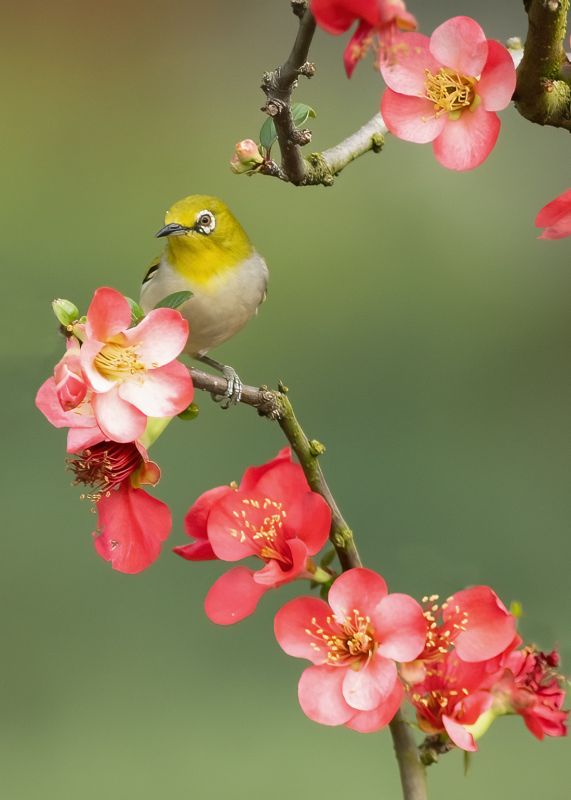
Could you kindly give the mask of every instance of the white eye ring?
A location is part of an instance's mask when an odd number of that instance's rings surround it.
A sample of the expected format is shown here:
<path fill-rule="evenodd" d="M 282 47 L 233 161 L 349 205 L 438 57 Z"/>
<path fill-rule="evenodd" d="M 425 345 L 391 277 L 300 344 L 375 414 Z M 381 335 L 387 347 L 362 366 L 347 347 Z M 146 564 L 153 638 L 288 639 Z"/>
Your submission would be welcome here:
<path fill-rule="evenodd" d="M 213 214 L 209 210 L 205 209 L 200 211 L 196 219 L 196 227 L 202 234 L 208 235 L 214 231 L 216 226 L 216 220 Z"/>

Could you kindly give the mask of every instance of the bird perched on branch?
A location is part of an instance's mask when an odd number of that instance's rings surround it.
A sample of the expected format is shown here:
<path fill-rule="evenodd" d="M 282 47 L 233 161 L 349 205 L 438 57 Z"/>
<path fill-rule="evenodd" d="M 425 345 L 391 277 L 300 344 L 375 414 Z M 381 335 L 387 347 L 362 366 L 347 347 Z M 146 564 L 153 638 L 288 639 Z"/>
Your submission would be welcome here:
<path fill-rule="evenodd" d="M 225 204 L 218 198 L 202 195 L 193 195 L 176 202 L 166 213 L 164 225 L 155 236 L 167 239 L 165 252 L 152 263 L 144 278 L 140 298 L 141 307 L 147 312 L 168 295 L 180 291 L 189 290 L 193 295 L 178 309 L 189 322 L 190 331 L 185 350 L 189 355 L 220 371 L 228 382 L 224 408 L 240 401 L 242 384 L 235 370 L 208 356 L 208 352 L 230 338 L 241 329 L 256 312 L 266 295 L 268 271 L 265 261 L 254 248 L 244 230 Z"/>

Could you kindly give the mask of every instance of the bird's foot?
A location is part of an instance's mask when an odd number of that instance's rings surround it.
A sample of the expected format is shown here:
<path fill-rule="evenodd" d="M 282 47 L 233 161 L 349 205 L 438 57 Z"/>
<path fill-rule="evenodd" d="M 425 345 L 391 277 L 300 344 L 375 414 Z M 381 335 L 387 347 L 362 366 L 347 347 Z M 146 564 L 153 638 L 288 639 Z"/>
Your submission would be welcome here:
<path fill-rule="evenodd" d="M 219 404 L 222 409 L 226 410 L 232 406 L 237 405 L 241 400 L 243 384 L 236 371 L 231 366 L 223 365 L 221 372 L 224 377 L 227 381 L 227 387 L 224 395 L 213 395 L 213 400 Z"/>

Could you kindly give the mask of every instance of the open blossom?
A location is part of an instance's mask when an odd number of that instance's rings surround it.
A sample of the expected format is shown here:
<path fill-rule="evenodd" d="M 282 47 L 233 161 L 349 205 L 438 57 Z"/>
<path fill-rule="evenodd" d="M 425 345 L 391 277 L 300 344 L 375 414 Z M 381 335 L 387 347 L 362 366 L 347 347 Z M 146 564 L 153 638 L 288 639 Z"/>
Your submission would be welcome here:
<path fill-rule="evenodd" d="M 473 733 L 470 729 L 492 707 L 493 697 L 489 690 L 493 680 L 485 662 L 469 663 L 461 660 L 456 652 L 451 651 L 441 655 L 440 660 L 430 663 L 422 680 L 409 687 L 408 696 L 416 710 L 418 726 L 427 734 L 447 733 L 454 745 L 468 751 L 478 750 Z"/>
<path fill-rule="evenodd" d="M 374 732 L 389 723 L 398 709 L 403 695 L 403 689 L 397 673 L 396 661 L 409 661 L 417 657 L 424 646 L 426 625 L 420 606 L 413 598 L 403 594 L 389 594 L 383 577 L 368 569 L 356 568 L 344 573 L 335 580 L 329 592 L 328 602 L 312 597 L 301 597 L 288 602 L 276 615 L 274 628 L 277 641 L 287 654 L 309 660 L 313 665 L 304 671 L 299 682 L 298 693 L 301 708 L 310 719 L 326 725 L 343 725 L 362 732 Z"/>
<path fill-rule="evenodd" d="M 571 187 L 542 208 L 538 214 L 535 221 L 536 227 L 543 227 L 545 229 L 538 238 L 541 239 L 560 239 L 571 235 Z"/>
<path fill-rule="evenodd" d="M 382 97 L 381 111 L 388 130 L 401 139 L 418 143 L 432 142 L 435 158 L 445 167 L 461 171 L 475 168 L 485 160 L 495 145 L 500 129 L 500 120 L 495 112 L 508 106 L 515 89 L 516 75 L 511 55 L 503 45 L 496 41 L 487 39 L 479 24 L 471 18 L 460 16 L 446 21 L 435 30 L 430 38 L 417 33 L 409 33 L 404 37 L 397 60 L 381 63 L 381 72 L 388 87 Z"/>
<path fill-rule="evenodd" d="M 424 613 L 428 626 L 425 646 L 415 663 L 403 665 L 403 676 L 411 683 L 422 679 L 425 672 L 433 661 L 441 660 L 453 647 L 459 660 L 470 663 L 487 662 L 500 656 L 517 644 L 516 621 L 493 590 L 486 586 L 476 586 L 455 593 L 440 605 L 438 595 L 422 598 L 425 608 Z"/>
<path fill-rule="evenodd" d="M 312 0 L 311 9 L 319 25 L 326 31 L 335 35 L 342 34 L 357 20 L 359 24 L 344 52 L 344 63 L 347 74 L 350 78 L 359 60 L 363 58 L 371 47 L 378 47 L 381 61 L 398 57 L 400 32 L 414 30 L 417 26 L 416 18 L 407 10 L 403 0 Z"/>
<path fill-rule="evenodd" d="M 239 487 L 229 486 L 219 487 L 203 494 L 188 512 L 186 519 L 186 531 L 196 541 L 189 545 L 175 548 L 175 552 L 188 560 L 218 559 L 232 562 L 253 556 L 264 562 L 262 568 L 257 571 L 241 566 L 233 568 L 218 579 L 207 594 L 205 608 L 207 615 L 213 622 L 225 625 L 235 623 L 253 613 L 261 596 L 270 589 L 299 578 L 312 578 L 315 570 L 310 557 L 318 553 L 327 540 L 330 527 L 330 509 L 322 497 L 311 490 L 300 466 L 292 461 L 291 452 L 287 447 L 274 459 L 266 464 L 246 470 Z"/>
<path fill-rule="evenodd" d="M 126 298 L 112 288 L 103 287 L 96 291 L 88 310 L 85 328 L 85 340 L 80 350 L 81 367 L 92 391 L 91 403 L 95 417 L 106 438 L 119 442 L 129 442 L 138 439 L 145 429 L 148 417 L 173 417 L 188 407 L 193 397 L 193 386 L 188 370 L 176 358 L 184 348 L 188 334 L 188 324 L 176 310 L 167 308 L 153 309 L 136 327 L 130 328 L 131 310 Z"/>
<path fill-rule="evenodd" d="M 510 653 L 505 660 L 504 665 L 505 669 L 500 680 L 493 687 L 495 713 L 516 713 L 521 715 L 527 727 L 535 737 L 541 740 L 546 736 L 565 736 L 567 732 L 567 719 L 569 712 L 563 709 L 565 694 L 563 680 L 556 670 L 559 664 L 559 654 L 555 651 L 546 654 L 533 647 L 527 647 Z"/>
<path fill-rule="evenodd" d="M 123 573 L 137 573 L 148 567 L 159 555 L 162 541 L 167 538 L 171 529 L 171 515 L 167 506 L 139 487 L 143 484 L 156 485 L 160 477 L 160 470 L 154 462 L 150 461 L 144 448 L 137 442 L 123 443 L 104 441 L 91 446 L 69 460 L 70 467 L 75 474 L 76 482 L 91 487 L 88 498 L 94 501 L 98 517 L 98 528 L 94 540 L 96 550 L 100 556 L 111 563 L 113 568 Z"/>

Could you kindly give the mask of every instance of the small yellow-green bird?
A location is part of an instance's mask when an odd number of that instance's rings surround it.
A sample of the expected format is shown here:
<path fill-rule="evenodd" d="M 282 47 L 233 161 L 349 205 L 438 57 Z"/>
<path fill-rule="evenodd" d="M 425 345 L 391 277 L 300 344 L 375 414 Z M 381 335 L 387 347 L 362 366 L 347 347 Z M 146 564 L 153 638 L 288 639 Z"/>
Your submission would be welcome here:
<path fill-rule="evenodd" d="M 240 400 L 242 384 L 235 370 L 207 356 L 208 352 L 233 336 L 254 316 L 265 298 L 268 279 L 268 270 L 264 259 L 257 253 L 244 230 L 224 202 L 214 196 L 192 195 L 177 202 L 167 211 L 164 226 L 155 235 L 160 238 L 167 237 L 165 252 L 154 261 L 146 273 L 141 290 L 140 303 L 145 312 L 151 311 L 157 303 L 175 291 L 190 290 L 193 296 L 178 309 L 188 321 L 190 330 L 185 352 L 220 371 L 228 381 L 225 407 Z"/>

